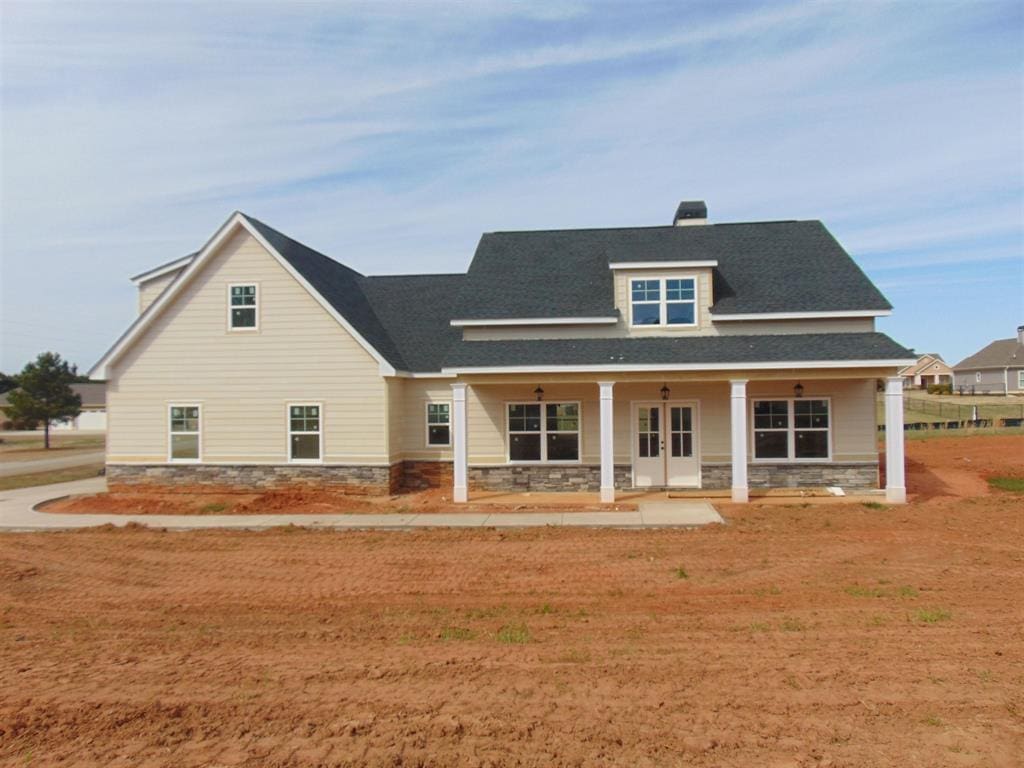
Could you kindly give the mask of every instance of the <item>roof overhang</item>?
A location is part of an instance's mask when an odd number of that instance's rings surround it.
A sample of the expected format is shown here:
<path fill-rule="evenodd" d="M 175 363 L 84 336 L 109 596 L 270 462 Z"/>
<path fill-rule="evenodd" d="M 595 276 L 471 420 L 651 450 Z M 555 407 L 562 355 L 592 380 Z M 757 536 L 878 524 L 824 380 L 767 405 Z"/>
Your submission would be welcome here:
<path fill-rule="evenodd" d="M 888 316 L 892 314 L 892 310 L 839 310 L 836 311 L 782 312 L 721 314 L 712 312 L 711 317 L 714 322 L 774 320 L 832 319 L 847 318 L 864 318 Z"/>
<path fill-rule="evenodd" d="M 568 317 L 546 318 L 511 318 L 489 319 L 455 319 L 450 321 L 450 325 L 456 327 L 518 326 L 580 325 L 617 324 L 618 317 L 606 316 L 604 317 Z"/>
<path fill-rule="evenodd" d="M 609 262 L 609 269 L 616 270 L 639 269 L 659 269 L 692 268 L 711 268 L 719 266 L 717 260 L 676 260 L 672 261 L 647 261 L 625 262 Z"/>
<path fill-rule="evenodd" d="M 177 279 L 154 301 L 142 313 L 93 367 L 88 373 L 89 379 L 109 379 L 110 366 L 137 340 L 164 308 L 170 304 L 235 231 L 243 229 L 259 243 L 378 363 L 382 376 L 394 376 L 397 372 L 393 366 L 279 253 L 240 212 L 236 211 L 221 226 L 187 265 Z"/>
<path fill-rule="evenodd" d="M 171 273 L 176 272 L 182 269 L 186 266 L 195 258 L 197 254 L 193 253 L 179 259 L 166 263 L 142 273 L 136 275 L 130 278 L 131 283 L 138 285 Z"/>
<path fill-rule="evenodd" d="M 629 372 L 671 372 L 759 370 L 823 369 L 862 368 L 892 368 L 903 367 L 915 361 L 906 359 L 883 359 L 879 360 L 775 361 L 771 362 L 675 363 L 651 364 L 608 363 L 588 365 L 533 365 L 511 366 L 459 366 L 443 367 L 441 372 L 458 375 L 504 373 L 606 373 Z"/>

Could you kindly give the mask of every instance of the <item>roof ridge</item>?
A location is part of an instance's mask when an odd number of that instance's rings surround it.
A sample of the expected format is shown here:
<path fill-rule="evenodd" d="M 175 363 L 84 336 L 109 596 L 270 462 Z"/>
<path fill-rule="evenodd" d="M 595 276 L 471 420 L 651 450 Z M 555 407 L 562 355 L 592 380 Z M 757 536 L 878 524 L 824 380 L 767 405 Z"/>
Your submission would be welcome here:
<path fill-rule="evenodd" d="M 462 272 L 446 272 L 442 273 L 407 273 L 397 274 L 375 275 L 361 275 L 362 278 L 367 279 L 399 278 L 422 277 L 464 277 L 468 273 Z"/>
<path fill-rule="evenodd" d="M 709 227 L 788 223 L 821 223 L 820 219 L 784 219 L 780 220 L 764 220 L 729 222 L 717 222 L 700 225 L 681 226 L 675 225 L 650 225 L 607 227 L 550 228 L 536 229 L 502 230 L 485 231 L 483 235 L 494 234 L 520 234 L 561 232 L 614 231 L 637 230 L 696 230 Z"/>

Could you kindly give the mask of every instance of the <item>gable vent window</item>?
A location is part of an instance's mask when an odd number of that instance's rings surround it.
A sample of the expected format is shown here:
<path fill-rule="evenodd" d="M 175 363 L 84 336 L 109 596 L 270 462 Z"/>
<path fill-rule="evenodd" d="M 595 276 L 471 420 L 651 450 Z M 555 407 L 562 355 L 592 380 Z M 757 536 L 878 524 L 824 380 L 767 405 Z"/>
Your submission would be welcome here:
<path fill-rule="evenodd" d="M 257 330 L 258 296 L 257 284 L 246 284 L 229 286 L 229 326 L 231 330 Z"/>
<path fill-rule="evenodd" d="M 696 278 L 657 278 L 655 279 L 634 279 L 630 281 L 631 316 L 631 325 L 635 327 L 654 326 L 696 326 Z"/>

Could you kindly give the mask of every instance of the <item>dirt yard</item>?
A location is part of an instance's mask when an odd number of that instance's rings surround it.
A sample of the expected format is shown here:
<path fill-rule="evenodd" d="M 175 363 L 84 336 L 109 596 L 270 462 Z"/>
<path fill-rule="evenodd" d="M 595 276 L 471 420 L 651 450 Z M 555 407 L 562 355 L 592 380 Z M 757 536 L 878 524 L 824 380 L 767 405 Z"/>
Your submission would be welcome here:
<path fill-rule="evenodd" d="M 139 529 L 0 536 L 0 764 L 23 766 L 919 766 L 1020 766 L 1024 743 L 1024 497 L 988 489 L 985 474 L 1024 475 L 1024 439 L 951 438 L 909 444 L 912 505 L 895 508 L 847 504 L 719 505 L 729 525 L 688 531 L 535 529 L 522 531 L 312 532 L 288 528 L 261 533 L 215 532 L 171 533 Z"/>

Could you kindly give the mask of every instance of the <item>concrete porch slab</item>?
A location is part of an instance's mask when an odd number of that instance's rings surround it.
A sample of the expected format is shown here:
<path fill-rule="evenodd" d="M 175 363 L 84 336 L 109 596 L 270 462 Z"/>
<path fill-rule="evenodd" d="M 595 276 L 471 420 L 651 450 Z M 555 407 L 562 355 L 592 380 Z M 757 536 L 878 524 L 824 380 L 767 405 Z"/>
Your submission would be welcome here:
<path fill-rule="evenodd" d="M 644 502 L 639 505 L 639 512 L 644 526 L 692 526 L 724 523 L 723 519 L 711 504 L 705 501 L 661 501 L 657 502 Z"/>

